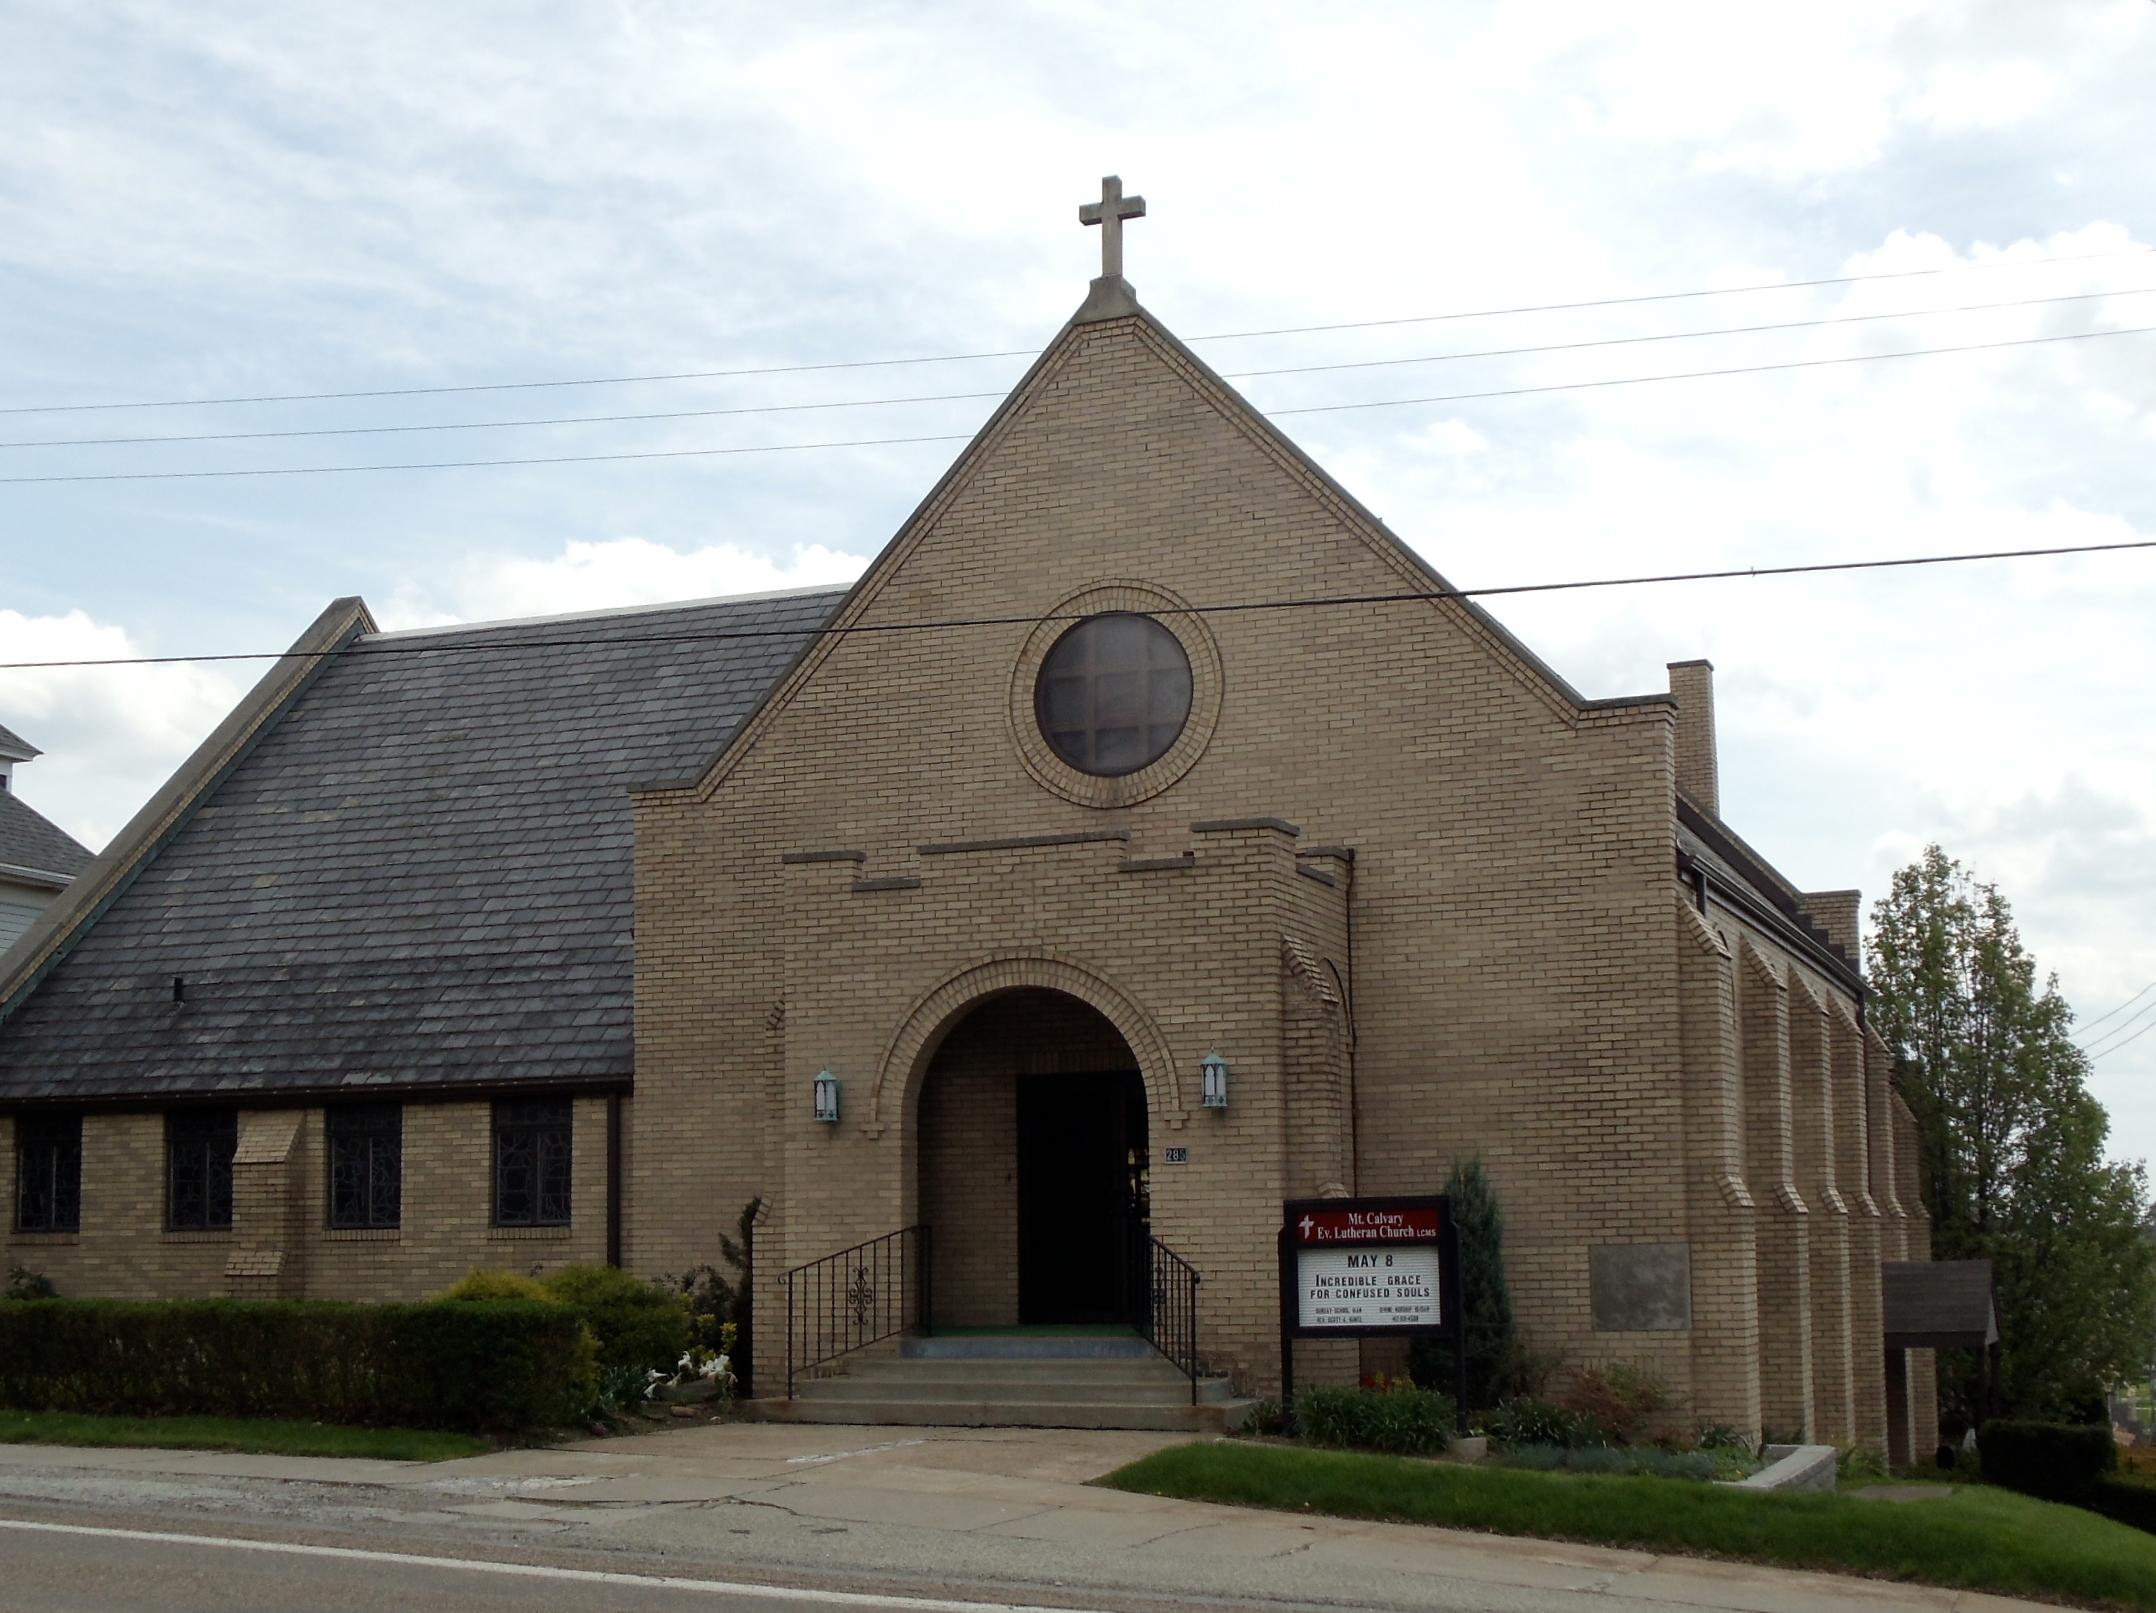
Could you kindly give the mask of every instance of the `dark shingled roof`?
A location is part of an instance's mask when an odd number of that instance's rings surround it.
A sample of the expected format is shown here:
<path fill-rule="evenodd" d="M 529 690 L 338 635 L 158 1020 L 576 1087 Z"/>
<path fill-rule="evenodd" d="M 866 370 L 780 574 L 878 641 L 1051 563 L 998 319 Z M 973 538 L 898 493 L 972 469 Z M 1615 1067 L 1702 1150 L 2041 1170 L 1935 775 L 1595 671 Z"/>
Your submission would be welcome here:
<path fill-rule="evenodd" d="M 329 661 L 0 1028 L 0 1101 L 620 1079 L 632 1073 L 632 785 L 696 774 L 721 747 L 843 596 L 830 591 L 359 641 L 360 651 Z M 367 653 L 366 646 L 511 643 L 482 653 Z M 772 635 L 653 643 L 654 636 L 746 632 Z"/>
<path fill-rule="evenodd" d="M 11 789 L 0 788 L 0 864 L 62 876 L 72 876 L 92 860 L 93 853 L 20 799 Z"/>
<path fill-rule="evenodd" d="M 1981 1347 L 1997 1340 L 1991 1262 L 1982 1259 L 1938 1262 L 1882 1262 L 1883 1333 L 1887 1348 L 1928 1348 Z"/>
<path fill-rule="evenodd" d="M 11 755 L 19 759 L 26 760 L 41 753 L 4 724 L 0 724 L 0 755 Z"/>

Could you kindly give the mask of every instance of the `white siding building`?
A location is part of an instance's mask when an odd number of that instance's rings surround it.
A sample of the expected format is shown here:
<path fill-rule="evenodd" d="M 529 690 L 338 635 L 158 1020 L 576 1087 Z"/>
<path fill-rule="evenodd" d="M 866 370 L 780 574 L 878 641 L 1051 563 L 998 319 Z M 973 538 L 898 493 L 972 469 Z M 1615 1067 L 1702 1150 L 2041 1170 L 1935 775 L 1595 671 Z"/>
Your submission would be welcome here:
<path fill-rule="evenodd" d="M 0 953 L 5 951 L 93 857 L 87 849 L 16 796 L 14 775 L 16 767 L 41 753 L 6 727 L 0 724 Z"/>

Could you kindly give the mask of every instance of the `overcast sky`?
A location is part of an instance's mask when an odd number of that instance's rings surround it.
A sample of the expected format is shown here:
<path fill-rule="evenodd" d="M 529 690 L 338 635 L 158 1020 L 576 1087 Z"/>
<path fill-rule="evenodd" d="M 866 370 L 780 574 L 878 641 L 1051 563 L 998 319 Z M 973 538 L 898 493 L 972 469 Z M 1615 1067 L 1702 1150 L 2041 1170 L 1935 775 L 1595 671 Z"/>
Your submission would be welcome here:
<path fill-rule="evenodd" d="M 1128 232 L 1128 272 L 1148 306 L 1185 337 L 1924 269 L 1947 272 L 1828 286 L 1198 344 L 1227 374 L 1872 314 L 1906 319 L 1241 380 L 1260 408 L 1411 398 L 2156 325 L 2156 220 L 2156 3 L 1563 5 L 490 5 L 15 4 L 0 14 L 0 407 L 463 385 L 1037 350 L 1082 298 L 1098 249 L 1074 212 L 1111 170 L 1152 207 Z M 1591 697 L 1663 688 L 1665 662 L 1705 654 L 1717 662 L 1724 815 L 1803 887 L 1881 890 L 1932 839 L 2005 887 L 2033 949 L 2089 1020 L 2156 979 L 2156 746 L 2150 726 L 2156 552 L 1894 572 L 1611 590 L 1495 601 L 1496 612 Z M 1284 426 L 1459 585 L 2156 538 L 2156 334 L 1292 418 Z M 0 485 L 0 659 L 278 649 L 337 594 L 362 593 L 387 626 L 479 619 L 851 579 L 942 471 L 956 443 L 498 468 Z M 1026 364 L 1018 357 L 795 374 L 295 403 L 0 413 L 0 477 L 601 454 L 967 434 L 994 397 L 773 414 L 362 436 L 32 448 L 49 439 L 320 430 L 1002 392 Z M 17 775 L 22 796 L 99 847 L 226 710 L 253 672 L 216 667 L 0 674 L 0 718 L 49 753 Z M 2096 1063 L 2119 1153 L 2156 1156 L 2156 1034 Z M 2089 1037 L 2156 1028 L 2155 990 Z"/>

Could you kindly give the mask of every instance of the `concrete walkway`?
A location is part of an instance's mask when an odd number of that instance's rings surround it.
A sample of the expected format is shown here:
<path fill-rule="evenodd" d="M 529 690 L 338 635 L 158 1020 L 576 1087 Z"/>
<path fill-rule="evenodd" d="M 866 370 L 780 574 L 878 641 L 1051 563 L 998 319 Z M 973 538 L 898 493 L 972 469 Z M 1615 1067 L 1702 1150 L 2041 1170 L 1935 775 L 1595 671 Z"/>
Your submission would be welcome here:
<path fill-rule="evenodd" d="M 1127 1607 L 1167 1599 L 1455 1609 L 1727 1609 L 1758 1613 L 1840 1610 L 2005 1610 L 2038 1605 L 1982 1595 L 1436 1529 L 1268 1513 L 1091 1489 L 1085 1482 L 1179 1438 L 1144 1433 L 722 1424 L 430 1465 L 197 1453 L 0 1446 L 0 1513 L 61 1507 L 78 1516 L 274 1518 L 328 1535 L 359 1528 L 412 1550 L 450 1549 L 477 1556 L 476 1540 L 635 1557 L 785 1578 L 812 1572 L 821 1583 L 951 1592 L 954 1585 Z"/>

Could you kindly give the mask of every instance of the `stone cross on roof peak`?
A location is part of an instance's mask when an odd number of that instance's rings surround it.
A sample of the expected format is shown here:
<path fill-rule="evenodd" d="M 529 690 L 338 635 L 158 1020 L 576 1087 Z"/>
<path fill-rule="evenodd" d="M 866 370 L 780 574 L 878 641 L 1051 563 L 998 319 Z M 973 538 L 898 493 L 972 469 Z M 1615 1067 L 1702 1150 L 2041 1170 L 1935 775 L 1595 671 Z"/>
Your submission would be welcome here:
<path fill-rule="evenodd" d="M 1123 272 L 1122 241 L 1122 224 L 1125 219 L 1146 216 L 1146 203 L 1143 197 L 1124 197 L 1120 177 L 1111 175 L 1101 179 L 1101 201 L 1080 205 L 1079 214 L 1081 224 L 1102 226 L 1102 279 L 1120 280 Z"/>

